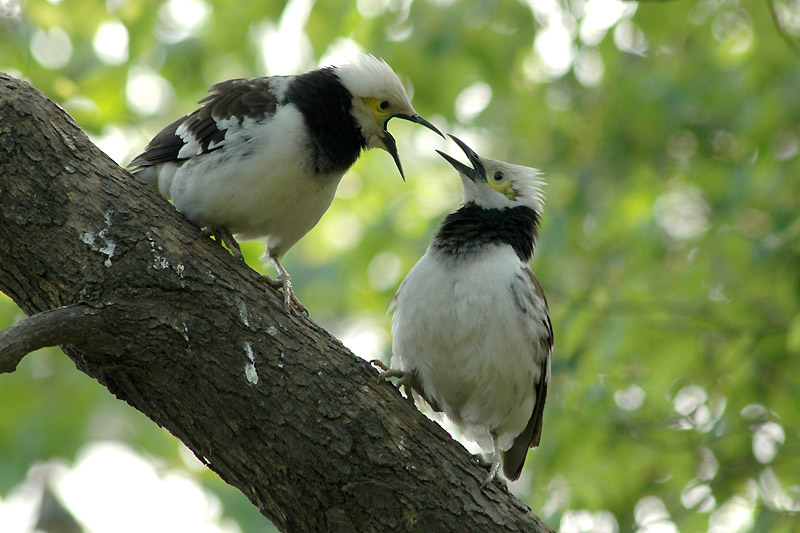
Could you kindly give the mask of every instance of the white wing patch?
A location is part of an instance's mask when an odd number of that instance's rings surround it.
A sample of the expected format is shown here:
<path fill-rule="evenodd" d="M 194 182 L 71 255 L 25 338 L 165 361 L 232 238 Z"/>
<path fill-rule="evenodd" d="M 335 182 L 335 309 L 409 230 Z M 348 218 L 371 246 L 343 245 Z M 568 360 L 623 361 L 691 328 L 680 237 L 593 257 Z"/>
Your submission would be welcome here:
<path fill-rule="evenodd" d="M 175 135 L 179 137 L 185 144 L 180 150 L 177 155 L 178 159 L 187 159 L 200 154 L 203 152 L 201 144 L 197 140 L 191 132 L 189 132 L 185 121 L 175 130 Z"/>
<path fill-rule="evenodd" d="M 217 142 L 213 141 L 209 143 L 207 149 L 203 150 L 201 143 L 198 140 L 188 129 L 185 121 L 176 129 L 175 134 L 184 142 L 184 146 L 180 149 L 177 155 L 178 159 L 187 159 L 215 149 L 225 144 L 230 134 L 239 129 L 240 119 L 234 116 L 224 118 L 217 116 L 212 116 L 218 130 L 225 132 L 225 136 L 221 141 Z"/>

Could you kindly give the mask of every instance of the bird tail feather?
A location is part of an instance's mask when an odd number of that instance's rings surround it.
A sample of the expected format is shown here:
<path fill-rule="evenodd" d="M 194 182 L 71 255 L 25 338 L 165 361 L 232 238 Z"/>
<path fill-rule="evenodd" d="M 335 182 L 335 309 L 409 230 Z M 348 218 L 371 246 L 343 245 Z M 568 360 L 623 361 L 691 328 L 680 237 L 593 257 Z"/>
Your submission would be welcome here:
<path fill-rule="evenodd" d="M 542 378 L 537 391 L 537 397 L 533 412 L 524 430 L 514 441 L 510 449 L 503 454 L 503 471 L 505 475 L 509 480 L 514 481 L 518 479 L 520 475 L 526 459 L 528 449 L 537 447 L 540 441 L 542 430 L 542 420 L 547 388 L 547 380 Z"/>

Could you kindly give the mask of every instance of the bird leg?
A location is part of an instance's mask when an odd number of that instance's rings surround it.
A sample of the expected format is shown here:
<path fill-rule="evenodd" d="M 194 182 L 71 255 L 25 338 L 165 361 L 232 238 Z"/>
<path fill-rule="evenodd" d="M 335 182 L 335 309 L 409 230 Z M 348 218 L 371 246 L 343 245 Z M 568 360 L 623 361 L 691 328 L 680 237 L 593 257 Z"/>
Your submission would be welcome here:
<path fill-rule="evenodd" d="M 491 437 L 493 446 L 493 452 L 492 461 L 491 461 L 488 475 L 481 485 L 481 489 L 485 489 L 495 478 L 498 471 L 501 465 L 502 458 L 497 437 L 495 433 L 491 433 Z"/>
<path fill-rule="evenodd" d="M 203 235 L 207 237 L 212 237 L 219 243 L 227 246 L 235 257 L 243 261 L 244 259 L 239 245 L 229 229 L 222 227 L 207 227 L 202 230 Z"/>
<path fill-rule="evenodd" d="M 283 290 L 285 297 L 285 308 L 288 310 L 293 302 L 299 311 L 307 315 L 309 314 L 308 310 L 297 298 L 292 289 L 291 278 L 287 271 L 284 269 L 277 258 L 270 256 L 270 260 L 272 264 L 276 269 L 278 273 L 278 277 L 273 279 L 266 275 L 262 275 L 262 279 L 274 288 Z M 204 236 L 209 237 L 213 237 L 218 243 L 226 245 L 230 250 L 234 256 L 243 261 L 244 259 L 240 246 L 233 236 L 232 232 L 224 227 L 221 226 L 217 227 L 207 227 L 202 230 Z"/>
<path fill-rule="evenodd" d="M 439 407 L 437 402 L 430 400 L 425 393 L 415 373 L 411 373 L 396 369 L 391 368 L 378 359 L 369 362 L 382 370 L 379 375 L 379 381 L 391 378 L 398 378 L 397 387 L 403 387 L 408 400 L 413 404 L 414 400 L 412 392 L 416 394 L 426 401 L 435 412 L 441 412 L 441 408 Z"/>
<path fill-rule="evenodd" d="M 308 310 L 299 300 L 295 295 L 293 289 L 290 275 L 280 263 L 277 257 L 269 256 L 270 261 L 278 273 L 277 278 L 273 279 L 266 275 L 262 275 L 262 279 L 272 286 L 273 288 L 282 289 L 284 294 L 284 305 L 287 312 L 293 303 L 302 314 L 309 315 Z"/>

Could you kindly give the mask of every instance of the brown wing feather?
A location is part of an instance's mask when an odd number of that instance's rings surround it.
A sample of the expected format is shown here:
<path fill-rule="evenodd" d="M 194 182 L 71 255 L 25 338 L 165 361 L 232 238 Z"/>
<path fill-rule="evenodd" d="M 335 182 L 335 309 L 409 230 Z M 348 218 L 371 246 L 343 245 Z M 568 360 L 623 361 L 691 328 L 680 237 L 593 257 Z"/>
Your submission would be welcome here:
<path fill-rule="evenodd" d="M 218 121 L 237 116 L 239 124 L 246 117 L 260 118 L 274 114 L 278 103 L 276 97 L 269 89 L 269 78 L 252 78 L 250 79 L 233 79 L 216 84 L 210 88 L 209 94 L 200 101 L 201 107 L 168 125 L 157 134 L 148 144 L 143 152 L 131 161 L 129 167 L 146 167 L 168 162 L 178 162 L 186 159 L 178 156 L 186 142 L 175 133 L 182 124 L 201 147 L 202 153 L 212 152 L 225 137 L 227 129 L 220 129 Z"/>

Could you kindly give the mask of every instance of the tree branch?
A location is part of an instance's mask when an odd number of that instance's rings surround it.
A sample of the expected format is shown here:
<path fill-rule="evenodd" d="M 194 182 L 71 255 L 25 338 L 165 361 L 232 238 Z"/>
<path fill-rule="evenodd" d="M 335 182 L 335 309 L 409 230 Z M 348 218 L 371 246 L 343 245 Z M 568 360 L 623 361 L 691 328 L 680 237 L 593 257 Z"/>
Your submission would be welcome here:
<path fill-rule="evenodd" d="M 394 388 L 378 380 L 376 371 L 307 318 L 284 312 L 281 296 L 260 281 L 261 277 L 202 234 L 166 202 L 111 161 L 90 142 L 66 113 L 24 82 L 0 74 L 0 286 L 28 315 L 36 315 L 4 333 L 5 369 L 27 349 L 58 342 L 77 367 L 182 440 L 206 465 L 244 493 L 280 530 L 295 531 L 551 531 L 497 484 L 482 492 L 479 486 L 485 475 L 466 450 L 404 400 Z"/>
<path fill-rule="evenodd" d="M 24 356 L 31 352 L 42 348 L 64 344 L 74 344 L 93 335 L 97 335 L 99 325 L 97 318 L 103 319 L 101 310 L 91 308 L 83 304 L 62 307 L 34 315 L 19 321 L 0 333 L 0 373 L 6 373 L 13 372 L 18 364 Z"/>

